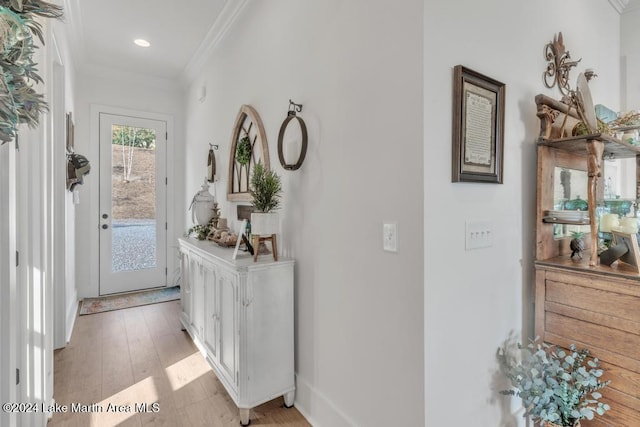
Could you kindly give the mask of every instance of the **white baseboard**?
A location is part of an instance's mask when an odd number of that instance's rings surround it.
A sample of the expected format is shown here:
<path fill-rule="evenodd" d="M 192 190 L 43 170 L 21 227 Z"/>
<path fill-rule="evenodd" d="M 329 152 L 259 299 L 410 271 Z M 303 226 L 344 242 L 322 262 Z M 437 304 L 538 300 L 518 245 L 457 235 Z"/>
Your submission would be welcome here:
<path fill-rule="evenodd" d="M 352 420 L 327 397 L 298 375 L 296 375 L 296 390 L 295 407 L 307 420 L 313 427 L 356 427 L 358 424 Z"/>
<path fill-rule="evenodd" d="M 67 345 L 70 341 L 71 337 L 77 316 L 78 306 L 78 298 L 77 289 L 74 288 L 74 292 L 71 301 L 73 302 L 68 305 L 67 309 L 66 318 L 66 328 L 65 335 Z"/>

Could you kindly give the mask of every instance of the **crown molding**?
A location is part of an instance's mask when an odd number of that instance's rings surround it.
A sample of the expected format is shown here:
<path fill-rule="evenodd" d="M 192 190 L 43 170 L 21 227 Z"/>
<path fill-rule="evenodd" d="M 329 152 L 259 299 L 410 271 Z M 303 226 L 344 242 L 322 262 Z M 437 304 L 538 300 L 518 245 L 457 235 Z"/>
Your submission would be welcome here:
<path fill-rule="evenodd" d="M 221 12 L 207 33 L 200 45 L 191 58 L 182 73 L 183 84 L 188 85 L 191 81 L 197 77 L 197 74 L 202 68 L 214 50 L 230 29 L 242 10 L 248 2 L 248 0 L 228 0 L 225 4 Z"/>
<path fill-rule="evenodd" d="M 627 12 L 626 8 L 629 4 L 629 0 L 608 0 L 612 7 L 620 14 Z"/>

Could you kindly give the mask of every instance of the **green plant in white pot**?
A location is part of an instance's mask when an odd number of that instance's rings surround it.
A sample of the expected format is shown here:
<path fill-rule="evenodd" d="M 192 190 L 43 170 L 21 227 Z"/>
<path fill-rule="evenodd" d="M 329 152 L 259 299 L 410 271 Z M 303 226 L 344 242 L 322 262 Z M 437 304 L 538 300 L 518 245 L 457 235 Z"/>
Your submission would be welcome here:
<path fill-rule="evenodd" d="M 281 178 L 273 171 L 267 170 L 263 164 L 260 162 L 254 165 L 250 183 L 250 190 L 254 211 L 251 215 L 251 230 L 252 234 L 261 236 L 276 234 L 279 232 L 279 215 L 275 212 L 280 206 L 280 197 L 282 190 Z"/>
<path fill-rule="evenodd" d="M 599 391 L 610 383 L 601 379 L 603 373 L 597 358 L 590 357 L 587 349 L 578 349 L 572 344 L 567 352 L 561 348 L 543 343 L 532 342 L 526 348 L 519 344 L 517 353 L 505 347 L 499 349 L 498 354 L 502 369 L 514 388 L 500 392 L 503 394 L 521 397 L 525 411 L 524 417 L 530 416 L 532 421 L 537 425 L 549 427 L 573 427 L 580 426 L 580 420 L 591 420 L 597 415 L 602 415 L 610 409 L 608 405 L 599 401 L 602 396 Z"/>

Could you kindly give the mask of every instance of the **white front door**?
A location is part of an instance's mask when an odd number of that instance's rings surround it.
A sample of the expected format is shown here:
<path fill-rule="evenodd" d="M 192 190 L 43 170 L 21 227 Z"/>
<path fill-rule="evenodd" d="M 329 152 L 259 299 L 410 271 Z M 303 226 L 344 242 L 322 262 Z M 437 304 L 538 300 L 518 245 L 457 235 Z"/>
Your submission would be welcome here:
<path fill-rule="evenodd" d="M 166 243 L 167 239 L 166 198 L 166 145 L 167 137 L 166 122 L 142 118 L 100 113 L 100 277 L 99 294 L 103 295 L 166 286 L 167 278 Z"/>

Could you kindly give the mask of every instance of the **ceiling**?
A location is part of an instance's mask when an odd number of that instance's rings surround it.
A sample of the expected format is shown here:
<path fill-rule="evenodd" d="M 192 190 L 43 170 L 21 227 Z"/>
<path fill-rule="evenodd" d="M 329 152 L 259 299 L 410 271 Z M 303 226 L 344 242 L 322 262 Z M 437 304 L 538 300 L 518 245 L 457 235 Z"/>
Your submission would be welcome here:
<path fill-rule="evenodd" d="M 64 0 L 65 22 L 70 28 L 70 42 L 76 67 L 82 71 L 122 72 L 171 81 L 184 79 L 196 63 L 226 30 L 246 0 L 189 0 L 183 1 L 167 0 Z M 640 8 L 640 0 L 608 0 L 623 13 Z M 132 41 L 138 38 L 147 39 L 152 45 L 147 48 L 138 47 Z"/>
<path fill-rule="evenodd" d="M 640 7 L 640 0 L 618 0 L 620 3 L 622 7 L 622 13 L 630 12 L 636 10 Z"/>
<path fill-rule="evenodd" d="M 227 0 L 188 0 L 184 2 L 171 0 L 65 0 L 65 22 L 70 28 L 70 43 L 77 68 L 84 71 L 97 69 L 132 73 L 169 80 L 180 79 L 195 58 L 196 52 L 200 52 L 208 39 L 212 37 L 216 26 L 223 14 Z M 152 44 L 147 48 L 137 47 L 132 41 L 139 38 L 147 40 Z"/>

